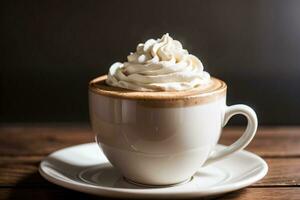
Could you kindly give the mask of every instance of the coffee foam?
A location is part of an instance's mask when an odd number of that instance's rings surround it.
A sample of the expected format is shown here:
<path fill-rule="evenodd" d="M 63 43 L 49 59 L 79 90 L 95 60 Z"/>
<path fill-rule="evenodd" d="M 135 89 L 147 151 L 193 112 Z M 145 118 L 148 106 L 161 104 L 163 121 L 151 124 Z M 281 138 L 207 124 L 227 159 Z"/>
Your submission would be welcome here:
<path fill-rule="evenodd" d="M 227 87 L 225 83 L 222 80 L 212 77 L 210 83 L 204 86 L 200 86 L 189 90 L 181 91 L 165 91 L 145 92 L 129 90 L 117 87 L 114 87 L 106 84 L 107 75 L 103 75 L 94 79 L 89 83 L 89 87 L 90 91 L 96 94 L 100 95 L 114 98 L 136 100 L 141 103 L 149 105 L 162 107 L 169 106 L 188 106 L 206 103 L 214 101 L 219 99 L 225 96 Z"/>

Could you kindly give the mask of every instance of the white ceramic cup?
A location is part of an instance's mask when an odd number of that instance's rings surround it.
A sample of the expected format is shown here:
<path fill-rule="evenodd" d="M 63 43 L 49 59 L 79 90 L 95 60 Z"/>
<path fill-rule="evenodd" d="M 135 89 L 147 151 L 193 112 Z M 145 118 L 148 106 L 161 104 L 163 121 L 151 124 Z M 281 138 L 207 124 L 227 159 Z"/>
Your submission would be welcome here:
<path fill-rule="evenodd" d="M 212 89 L 203 92 L 199 94 L 187 97 L 181 96 L 174 99 L 167 95 L 163 98 L 156 98 L 151 94 L 146 100 L 143 96 L 129 93 L 125 95 L 119 92 L 110 91 L 109 87 L 103 87 L 99 89 L 97 85 L 106 78 L 101 77 L 90 82 L 89 98 L 90 114 L 92 128 L 96 135 L 96 139 L 104 153 L 113 166 L 120 170 L 124 177 L 133 182 L 149 185 L 168 185 L 180 183 L 189 180 L 199 168 L 221 159 L 233 153 L 246 147 L 255 135 L 257 128 L 257 118 L 255 112 L 249 107 L 241 104 L 230 106 L 226 106 L 226 84 L 220 80 L 216 79 L 221 85 Z M 242 114 L 247 118 L 248 122 L 247 128 L 238 140 L 224 150 L 218 151 L 213 150 L 219 139 L 222 129 L 233 115 Z"/>

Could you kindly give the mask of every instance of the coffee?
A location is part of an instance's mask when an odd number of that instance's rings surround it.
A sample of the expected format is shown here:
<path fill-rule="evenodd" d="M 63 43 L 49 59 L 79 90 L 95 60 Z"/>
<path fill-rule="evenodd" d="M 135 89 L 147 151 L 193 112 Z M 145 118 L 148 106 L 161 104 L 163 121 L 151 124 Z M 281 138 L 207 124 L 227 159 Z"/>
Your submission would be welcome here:
<path fill-rule="evenodd" d="M 199 86 L 189 90 L 179 91 L 163 91 L 147 92 L 135 91 L 117 87 L 111 86 L 106 83 L 107 77 L 106 75 L 96 78 L 91 81 L 89 85 L 90 91 L 94 92 L 94 93 L 110 97 L 129 99 L 138 100 L 143 101 L 145 104 L 161 106 L 182 106 L 195 105 L 203 103 L 207 103 L 218 99 L 224 97 L 226 94 L 226 84 L 219 79 L 212 77 L 210 83 L 203 86 Z"/>

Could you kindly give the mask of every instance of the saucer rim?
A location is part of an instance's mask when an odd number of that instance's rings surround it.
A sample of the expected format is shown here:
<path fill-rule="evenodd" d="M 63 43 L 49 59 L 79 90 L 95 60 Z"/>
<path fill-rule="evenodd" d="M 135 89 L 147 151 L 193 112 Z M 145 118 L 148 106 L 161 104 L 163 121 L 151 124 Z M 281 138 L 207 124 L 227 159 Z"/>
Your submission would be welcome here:
<path fill-rule="evenodd" d="M 254 183 L 262 179 L 267 173 L 269 168 L 265 160 L 264 160 L 259 156 L 251 152 L 244 150 L 239 151 L 231 155 L 242 154 L 255 159 L 261 164 L 262 168 L 258 173 L 251 177 L 237 182 L 218 186 L 214 186 L 213 188 L 209 189 L 197 189 L 179 190 L 167 191 L 166 188 L 147 188 L 143 189 L 117 188 L 101 186 L 98 186 L 86 183 L 81 183 L 71 179 L 67 180 L 47 173 L 44 169 L 44 165 L 48 158 L 64 151 L 85 146 L 95 145 L 99 146 L 94 142 L 92 143 L 88 143 L 70 146 L 56 151 L 52 153 L 47 156 L 40 162 L 38 170 L 42 177 L 50 182 L 63 187 L 69 189 L 95 195 L 110 197 L 125 197 L 129 195 L 134 195 L 130 198 L 138 198 L 142 197 L 144 198 L 146 197 L 141 195 L 147 195 L 148 198 L 163 197 L 171 197 L 167 195 L 172 195 L 173 199 L 176 194 L 176 198 L 185 197 L 199 197 L 217 195 L 241 189 Z M 226 147 L 226 145 L 216 144 L 219 146 Z M 99 150 L 102 152 L 102 149 Z"/>

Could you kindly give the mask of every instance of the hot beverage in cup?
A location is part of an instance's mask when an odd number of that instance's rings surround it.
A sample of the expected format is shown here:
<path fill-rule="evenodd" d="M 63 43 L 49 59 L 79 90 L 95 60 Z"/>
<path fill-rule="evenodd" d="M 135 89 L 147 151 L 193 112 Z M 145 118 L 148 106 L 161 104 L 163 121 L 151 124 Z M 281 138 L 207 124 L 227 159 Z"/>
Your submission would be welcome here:
<path fill-rule="evenodd" d="M 139 44 L 136 52 L 129 55 L 127 62 L 112 64 L 108 75 L 101 76 L 91 81 L 89 85 L 89 95 L 90 115 L 92 127 L 96 135 L 97 142 L 112 165 L 118 169 L 127 180 L 136 183 L 150 185 L 171 185 L 188 181 L 199 168 L 221 159 L 233 153 L 246 147 L 255 135 L 257 127 L 257 118 L 255 112 L 249 107 L 245 105 L 226 106 L 226 94 L 227 86 L 222 80 L 212 77 L 204 71 L 202 64 L 198 58 L 190 54 L 182 46 L 180 42 L 172 39 L 167 33 L 161 39 L 155 40 L 151 39 L 143 44 Z M 223 150 L 219 151 L 214 150 L 223 128 L 231 117 L 237 114 L 242 114 L 248 119 L 247 129 L 237 141 Z"/>

